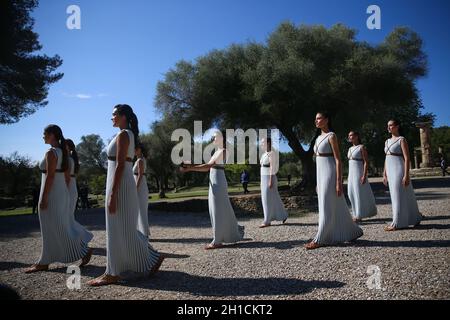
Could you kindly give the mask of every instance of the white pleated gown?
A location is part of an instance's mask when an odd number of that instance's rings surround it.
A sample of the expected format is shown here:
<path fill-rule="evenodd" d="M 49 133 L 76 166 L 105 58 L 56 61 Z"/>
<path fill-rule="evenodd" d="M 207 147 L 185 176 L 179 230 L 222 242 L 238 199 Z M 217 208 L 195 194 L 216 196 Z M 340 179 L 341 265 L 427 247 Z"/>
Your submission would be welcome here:
<path fill-rule="evenodd" d="M 75 213 L 76 205 L 78 197 L 77 185 L 76 181 L 74 161 L 72 157 L 69 157 L 69 161 L 70 173 L 71 177 L 68 189 L 69 191 L 69 195 L 70 211 L 68 212 L 72 213 L 72 217 L 74 224 L 75 227 L 80 234 L 82 234 L 83 238 L 87 238 L 91 237 L 92 239 L 92 234 L 82 226 L 75 219 Z"/>
<path fill-rule="evenodd" d="M 261 182 L 261 199 L 263 208 L 264 218 L 264 224 L 269 224 L 273 221 L 283 221 L 288 218 L 288 214 L 284 207 L 283 203 L 280 197 L 278 190 L 278 182 L 276 174 L 272 176 L 272 188 L 269 188 L 270 170 L 270 162 L 269 158 L 271 153 L 266 151 L 262 156 L 260 160 L 261 170 L 260 168 Z"/>
<path fill-rule="evenodd" d="M 242 240 L 244 236 L 244 226 L 239 226 L 235 214 L 229 199 L 228 190 L 228 186 L 223 165 L 221 164 L 217 164 L 210 169 L 209 180 L 208 204 L 214 239 L 213 239 L 212 244 L 230 243 L 234 243 Z"/>
<path fill-rule="evenodd" d="M 133 170 L 134 176 L 136 183 L 138 179 L 138 170 L 139 162 L 142 161 L 144 166 L 144 174 L 141 179 L 139 186 L 137 186 L 138 197 L 139 203 L 139 208 L 138 223 L 137 227 L 139 231 L 148 237 L 150 234 L 149 230 L 148 213 L 148 198 L 149 192 L 147 184 L 146 173 L 146 163 L 145 159 L 141 158 L 136 161 Z"/>
<path fill-rule="evenodd" d="M 403 137 L 393 139 L 391 138 L 385 141 L 386 165 L 386 171 L 391 199 L 392 204 L 393 220 L 391 226 L 398 228 L 404 228 L 418 224 L 422 220 L 422 216 L 419 211 L 417 202 L 411 182 L 407 187 L 403 186 L 402 181 L 404 174 L 404 159 L 402 155 L 402 152 L 400 140 L 405 138 Z"/>
<path fill-rule="evenodd" d="M 42 249 L 38 264 L 42 265 L 46 265 L 57 262 L 64 263 L 70 263 L 79 260 L 85 256 L 88 251 L 88 243 L 92 240 L 93 235 L 77 222 L 74 219 L 73 212 L 70 211 L 70 196 L 63 172 L 56 172 L 55 177 L 48 196 L 48 207 L 44 210 L 38 209 L 42 238 Z M 62 150 L 59 148 L 53 148 L 49 149 L 57 155 L 57 170 L 61 170 L 62 156 Z M 42 198 L 47 174 L 43 172 L 42 175 L 40 197 L 39 202 Z M 40 164 L 41 171 L 46 170 L 46 159 L 44 158 Z"/>
<path fill-rule="evenodd" d="M 71 176 L 69 185 L 70 205 L 70 212 L 74 213 L 76 208 L 76 205 L 78 197 L 78 193 L 76 181 L 75 172 L 74 173 L 75 169 L 74 161 L 72 157 L 69 157 L 70 174 Z"/>
<path fill-rule="evenodd" d="M 139 209 L 139 204 L 137 190 L 133 175 L 132 162 L 126 161 L 117 196 L 117 208 L 115 214 L 110 214 L 108 210 L 108 203 L 111 196 L 116 165 L 116 160 L 108 160 L 105 207 L 107 239 L 107 261 L 106 274 L 114 276 L 119 276 L 125 272 L 148 273 L 157 262 L 160 255 L 148 242 L 148 238 L 137 229 Z M 126 157 L 133 158 L 135 149 L 134 142 L 134 135 L 131 130 L 125 129 L 129 137 L 129 145 Z M 108 157 L 116 157 L 117 145 L 117 134 L 108 146 L 107 151 Z"/>
<path fill-rule="evenodd" d="M 363 145 L 356 145 L 358 146 L 353 146 L 348 150 L 349 168 L 348 183 L 347 187 L 348 191 L 348 196 L 351 202 L 352 212 L 354 217 L 360 219 L 371 217 L 377 215 L 377 209 L 374 196 L 369 182 L 367 181 L 363 184 L 361 184 L 360 179 L 364 173 L 364 164 L 362 151 Z"/>
<path fill-rule="evenodd" d="M 344 195 L 338 197 L 336 191 L 336 164 L 333 155 L 324 156 L 333 153 L 329 139 L 335 133 L 331 132 L 327 134 L 319 136 L 316 140 L 314 150 L 316 157 L 317 187 L 319 215 L 319 226 L 318 231 L 313 241 L 322 245 L 328 245 L 346 242 L 353 240 L 363 235 L 362 229 L 353 222 L 352 217 L 350 213 Z"/>

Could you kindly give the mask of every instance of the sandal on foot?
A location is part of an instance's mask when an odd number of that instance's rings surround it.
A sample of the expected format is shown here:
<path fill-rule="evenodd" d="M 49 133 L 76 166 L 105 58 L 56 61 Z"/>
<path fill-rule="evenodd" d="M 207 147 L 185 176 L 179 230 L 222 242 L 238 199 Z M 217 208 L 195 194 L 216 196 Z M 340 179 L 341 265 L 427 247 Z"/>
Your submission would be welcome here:
<path fill-rule="evenodd" d="M 262 224 L 258 227 L 261 228 L 265 228 L 271 226 L 271 224 Z"/>
<path fill-rule="evenodd" d="M 29 274 L 32 273 L 43 271 L 48 271 L 49 266 L 47 265 L 43 265 L 35 264 L 30 267 L 26 269 L 25 268 L 25 273 Z"/>
<path fill-rule="evenodd" d="M 150 271 L 150 275 L 152 275 L 156 273 L 160 268 L 161 265 L 165 258 L 166 257 L 161 254 L 160 255 L 157 262 L 156 263 L 152 268 Z"/>
<path fill-rule="evenodd" d="M 224 246 L 221 244 L 211 244 L 213 243 L 206 245 L 204 249 L 206 250 L 210 250 L 220 248 Z"/>
<path fill-rule="evenodd" d="M 312 241 L 304 245 L 305 249 L 308 250 L 313 250 L 318 248 L 321 246 L 317 243 Z"/>
<path fill-rule="evenodd" d="M 89 248 L 87 253 L 86 254 L 82 259 L 81 264 L 80 262 L 79 267 L 82 267 L 86 265 L 90 262 L 93 252 L 93 248 Z"/>
<path fill-rule="evenodd" d="M 397 230 L 395 227 L 391 226 L 387 226 L 383 229 L 388 232 L 394 231 L 398 231 Z"/>
<path fill-rule="evenodd" d="M 95 287 L 108 285 L 117 283 L 120 279 L 120 277 L 119 276 L 103 275 L 99 277 L 94 279 L 87 282 L 88 285 Z"/>

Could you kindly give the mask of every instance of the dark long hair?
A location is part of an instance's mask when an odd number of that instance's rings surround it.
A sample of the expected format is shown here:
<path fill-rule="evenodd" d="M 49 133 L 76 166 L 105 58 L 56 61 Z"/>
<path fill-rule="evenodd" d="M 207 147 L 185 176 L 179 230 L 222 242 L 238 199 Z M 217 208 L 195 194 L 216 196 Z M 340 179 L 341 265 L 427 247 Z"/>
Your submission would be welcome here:
<path fill-rule="evenodd" d="M 134 145 L 136 146 L 140 144 L 139 140 L 139 136 L 138 121 L 137 117 L 130 105 L 124 104 L 119 104 L 114 107 L 115 108 L 118 115 L 125 116 L 127 120 L 127 127 L 133 132 L 134 136 Z"/>
<path fill-rule="evenodd" d="M 146 149 L 142 143 L 143 142 L 139 142 L 139 144 L 135 146 L 135 150 L 140 149 L 141 149 L 142 157 L 146 158 L 147 154 L 147 153 Z"/>
<path fill-rule="evenodd" d="M 267 137 L 266 140 L 266 141 L 268 148 L 267 148 L 269 152 L 272 151 L 272 141 L 271 137 Z"/>
<path fill-rule="evenodd" d="M 399 129 L 398 130 L 399 136 L 403 136 L 403 129 L 401 125 L 401 122 L 397 119 L 391 119 L 387 122 L 392 121 L 396 127 L 397 125 Z"/>
<path fill-rule="evenodd" d="M 349 131 L 353 133 L 353 135 L 357 136 L 358 140 L 358 144 L 362 144 L 362 140 L 359 132 L 357 131 L 351 130 L 353 131 Z"/>
<path fill-rule="evenodd" d="M 64 137 L 61 129 L 58 125 L 50 124 L 44 129 L 44 133 L 47 134 L 53 134 L 56 140 L 57 140 L 62 151 L 62 159 L 61 168 L 63 171 L 67 170 L 68 166 L 68 153 L 66 147 L 66 141 Z"/>
<path fill-rule="evenodd" d="M 76 175 L 79 171 L 79 167 L 80 168 L 78 155 L 76 149 L 74 142 L 70 139 L 66 139 L 66 143 L 68 148 L 69 148 L 70 154 L 74 161 L 74 172 Z"/>
<path fill-rule="evenodd" d="M 320 111 L 315 114 L 321 114 L 324 118 L 328 119 L 328 127 L 329 131 L 334 132 L 334 129 L 332 125 L 332 121 L 331 117 L 328 112 L 324 111 Z M 321 129 L 319 128 L 317 128 L 316 133 L 314 140 L 315 141 L 321 134 Z"/>

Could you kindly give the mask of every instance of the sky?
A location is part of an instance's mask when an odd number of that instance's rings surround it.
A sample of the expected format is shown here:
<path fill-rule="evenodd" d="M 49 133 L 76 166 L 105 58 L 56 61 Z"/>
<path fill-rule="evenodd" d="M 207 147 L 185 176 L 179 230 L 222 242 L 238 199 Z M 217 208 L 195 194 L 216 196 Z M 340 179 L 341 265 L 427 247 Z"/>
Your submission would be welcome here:
<path fill-rule="evenodd" d="M 407 26 L 418 32 L 424 41 L 424 48 L 429 60 L 429 74 L 417 83 L 424 106 L 423 112 L 433 112 L 437 117 L 436 126 L 450 125 L 450 82 L 450 36 L 450 2 L 446 0 L 392 0 L 388 1 L 342 0 L 139 0 L 121 1 L 117 0 L 42 0 L 32 15 L 35 19 L 35 30 L 43 47 L 42 52 L 51 56 L 57 54 L 64 60 L 58 71 L 64 73 L 64 77 L 50 87 L 47 106 L 11 125 L 0 125 L 0 155 L 6 156 L 16 151 L 36 161 L 41 159 L 48 148 L 42 141 L 43 128 L 50 123 L 60 124 L 66 138 L 72 138 L 77 145 L 82 135 L 99 134 L 106 143 L 118 130 L 111 126 L 111 114 L 114 104 L 126 103 L 132 106 L 139 119 L 141 132 L 149 132 L 149 125 L 162 116 L 153 108 L 157 82 L 164 79 L 164 74 L 181 59 L 192 61 L 214 49 L 225 48 L 233 43 L 244 43 L 248 41 L 264 42 L 272 31 L 283 21 L 290 21 L 296 24 L 319 24 L 329 27 L 337 23 L 342 23 L 358 31 L 357 38 L 373 44 L 380 43 L 397 26 Z M 368 5 L 378 5 L 381 10 L 381 30 L 369 30 L 366 25 Z M 66 11 L 70 5 L 78 5 L 81 12 L 81 29 L 68 30 L 66 22 L 70 15 Z M 280 151 L 289 151 L 289 147 L 282 145 Z"/>

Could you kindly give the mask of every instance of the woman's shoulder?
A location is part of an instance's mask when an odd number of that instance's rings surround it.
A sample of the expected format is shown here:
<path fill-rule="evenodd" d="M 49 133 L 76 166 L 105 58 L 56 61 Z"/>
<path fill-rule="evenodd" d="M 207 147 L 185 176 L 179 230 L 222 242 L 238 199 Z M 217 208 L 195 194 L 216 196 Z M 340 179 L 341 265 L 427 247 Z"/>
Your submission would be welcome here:
<path fill-rule="evenodd" d="M 45 156 L 47 158 L 57 158 L 59 154 L 59 152 L 62 152 L 60 148 L 52 147 L 51 147 L 46 151 Z"/>

